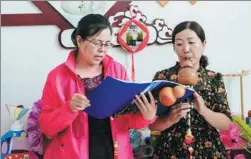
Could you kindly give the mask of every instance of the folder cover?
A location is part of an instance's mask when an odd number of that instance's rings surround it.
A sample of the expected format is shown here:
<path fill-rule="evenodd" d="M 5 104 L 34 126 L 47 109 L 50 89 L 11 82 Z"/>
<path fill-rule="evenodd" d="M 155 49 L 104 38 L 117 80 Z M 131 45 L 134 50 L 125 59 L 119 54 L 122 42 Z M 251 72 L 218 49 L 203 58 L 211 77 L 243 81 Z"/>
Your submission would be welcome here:
<path fill-rule="evenodd" d="M 181 102 L 189 97 L 191 97 L 195 90 L 190 89 L 190 88 L 180 84 L 170 81 L 162 80 L 158 80 L 150 82 L 145 82 L 145 83 L 125 81 L 107 76 L 98 87 L 88 92 L 87 97 L 90 101 L 91 106 L 86 108 L 84 111 L 89 115 L 96 118 L 101 119 L 111 116 L 115 116 L 122 115 L 126 113 L 134 113 L 139 111 L 138 107 L 132 102 L 136 94 L 140 94 L 142 91 L 146 96 L 149 100 L 148 94 L 148 90 L 152 92 L 153 96 L 154 96 L 157 107 L 157 115 L 163 115 L 168 112 L 170 107 L 163 106 L 158 99 L 158 94 L 161 88 L 166 87 L 173 87 L 177 85 L 184 86 L 186 90 L 184 96 L 178 99 L 175 103 Z"/>

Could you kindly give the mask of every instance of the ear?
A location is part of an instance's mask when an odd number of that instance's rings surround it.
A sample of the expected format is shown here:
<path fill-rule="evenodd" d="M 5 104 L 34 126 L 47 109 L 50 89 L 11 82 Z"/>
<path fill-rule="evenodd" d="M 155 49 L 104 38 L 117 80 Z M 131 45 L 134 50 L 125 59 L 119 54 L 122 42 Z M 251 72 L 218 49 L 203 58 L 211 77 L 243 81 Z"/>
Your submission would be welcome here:
<path fill-rule="evenodd" d="M 80 35 L 77 35 L 76 37 L 76 41 L 78 46 L 82 43 L 82 39 Z"/>
<path fill-rule="evenodd" d="M 202 43 L 204 47 L 206 47 L 207 41 L 205 39 L 203 43 Z"/>

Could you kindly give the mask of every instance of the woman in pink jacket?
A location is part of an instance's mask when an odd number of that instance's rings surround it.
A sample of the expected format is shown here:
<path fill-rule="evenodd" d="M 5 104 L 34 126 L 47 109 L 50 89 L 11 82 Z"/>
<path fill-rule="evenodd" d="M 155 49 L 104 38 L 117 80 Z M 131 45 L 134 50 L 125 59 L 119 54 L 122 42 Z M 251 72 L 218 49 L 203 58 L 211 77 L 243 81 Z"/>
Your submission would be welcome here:
<path fill-rule="evenodd" d="M 149 91 L 150 101 L 144 95 L 136 96 L 135 100 L 140 112 L 133 114 L 127 114 L 117 117 L 109 117 L 106 119 L 97 119 L 87 115 L 83 110 L 91 104 L 85 95 L 92 89 L 98 86 L 105 77 L 108 76 L 124 80 L 128 80 L 124 67 L 120 64 L 114 61 L 111 57 L 107 55 L 107 51 L 111 47 L 112 29 L 108 20 L 101 15 L 97 14 L 89 14 L 80 20 L 77 27 L 72 34 L 72 41 L 77 46 L 76 50 L 71 51 L 66 62 L 53 69 L 48 75 L 41 100 L 43 105 L 39 120 L 41 131 L 47 136 L 52 138 L 52 141 L 45 151 L 44 159 L 129 159 L 133 159 L 133 154 L 129 139 L 129 129 L 141 128 L 146 127 L 154 121 L 156 112 L 156 108 L 152 94 Z"/>

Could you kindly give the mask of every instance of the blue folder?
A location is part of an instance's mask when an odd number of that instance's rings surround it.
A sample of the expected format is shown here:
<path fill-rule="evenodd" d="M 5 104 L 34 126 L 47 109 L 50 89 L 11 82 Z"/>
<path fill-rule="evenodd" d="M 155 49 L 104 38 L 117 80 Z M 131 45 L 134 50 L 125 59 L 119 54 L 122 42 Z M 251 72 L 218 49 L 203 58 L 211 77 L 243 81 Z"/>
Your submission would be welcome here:
<path fill-rule="evenodd" d="M 112 116 L 122 115 L 126 113 L 134 113 L 139 111 L 137 107 L 133 102 L 136 94 L 140 94 L 141 92 L 145 93 L 148 99 L 149 99 L 147 91 L 151 91 L 156 101 L 157 105 L 157 115 L 162 115 L 168 112 L 169 108 L 160 104 L 158 100 L 158 94 L 160 89 L 167 86 L 169 87 L 173 87 L 180 84 L 174 82 L 163 80 L 159 80 L 151 82 L 141 83 L 125 81 L 107 76 L 98 87 L 88 92 L 87 97 L 90 101 L 91 106 L 84 110 L 87 114 L 98 119 L 103 119 L 107 117 Z M 185 95 L 177 100 L 176 103 L 184 100 L 191 96 L 195 91 L 185 86 L 186 90 Z"/>

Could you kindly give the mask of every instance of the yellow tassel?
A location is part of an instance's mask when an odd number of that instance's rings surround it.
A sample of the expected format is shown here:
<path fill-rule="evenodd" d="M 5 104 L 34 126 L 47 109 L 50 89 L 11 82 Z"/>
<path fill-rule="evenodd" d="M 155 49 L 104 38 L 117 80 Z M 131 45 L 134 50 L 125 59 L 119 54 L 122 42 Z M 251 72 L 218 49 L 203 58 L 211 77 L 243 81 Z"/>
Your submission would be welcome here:
<path fill-rule="evenodd" d="M 114 141 L 114 159 L 118 159 L 118 145 L 117 141 Z"/>

